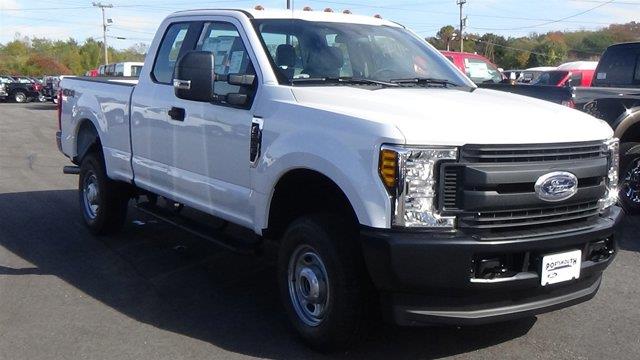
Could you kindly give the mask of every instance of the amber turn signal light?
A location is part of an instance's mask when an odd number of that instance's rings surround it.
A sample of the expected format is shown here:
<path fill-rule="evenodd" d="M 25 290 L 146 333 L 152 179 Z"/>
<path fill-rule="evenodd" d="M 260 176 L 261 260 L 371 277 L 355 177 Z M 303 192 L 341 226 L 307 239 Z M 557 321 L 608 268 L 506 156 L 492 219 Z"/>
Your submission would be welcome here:
<path fill-rule="evenodd" d="M 382 149 L 380 153 L 379 168 L 379 172 L 382 180 L 386 187 L 391 190 L 397 185 L 398 153 L 395 151 L 387 149 Z"/>

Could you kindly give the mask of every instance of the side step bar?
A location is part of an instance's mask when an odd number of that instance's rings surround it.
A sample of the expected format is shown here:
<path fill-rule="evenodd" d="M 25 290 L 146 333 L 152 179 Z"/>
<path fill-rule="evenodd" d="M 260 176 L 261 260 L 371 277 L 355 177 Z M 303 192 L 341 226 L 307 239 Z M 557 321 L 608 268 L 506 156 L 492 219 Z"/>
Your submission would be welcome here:
<path fill-rule="evenodd" d="M 261 251 L 261 242 L 257 238 L 250 242 L 243 241 L 237 238 L 232 236 L 224 231 L 207 225 L 204 221 L 196 221 L 186 216 L 166 208 L 148 202 L 136 203 L 136 208 L 142 212 L 168 224 L 172 225 L 233 252 L 246 255 L 253 254 L 259 254 Z M 213 220 L 214 218 L 209 215 L 205 215 Z"/>
<path fill-rule="evenodd" d="M 80 173 L 80 167 L 76 166 L 64 166 L 63 169 L 63 174 L 75 175 L 79 175 Z"/>

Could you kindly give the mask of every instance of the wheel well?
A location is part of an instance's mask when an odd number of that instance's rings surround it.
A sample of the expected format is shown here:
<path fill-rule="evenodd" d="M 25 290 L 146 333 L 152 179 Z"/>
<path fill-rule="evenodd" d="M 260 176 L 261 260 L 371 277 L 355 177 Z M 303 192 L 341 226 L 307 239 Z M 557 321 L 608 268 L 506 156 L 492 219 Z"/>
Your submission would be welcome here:
<path fill-rule="evenodd" d="M 337 184 L 321 173 L 306 169 L 297 169 L 289 172 L 282 176 L 275 187 L 269 210 L 268 227 L 263 233 L 265 237 L 272 239 L 280 239 L 289 224 L 298 217 L 314 213 L 329 212 L 347 217 L 352 224 L 357 224 L 357 217 L 347 197 Z"/>
<path fill-rule="evenodd" d="M 632 142 L 640 142 L 640 121 L 637 121 L 637 122 L 629 127 L 622 135 L 620 141 L 621 143 Z"/>
<path fill-rule="evenodd" d="M 95 127 L 92 122 L 88 119 L 84 119 L 80 121 L 78 129 L 76 145 L 77 147 L 76 157 L 74 159 L 74 163 L 80 164 L 85 155 L 91 152 L 101 150 L 101 144 L 99 136 L 97 131 Z"/>

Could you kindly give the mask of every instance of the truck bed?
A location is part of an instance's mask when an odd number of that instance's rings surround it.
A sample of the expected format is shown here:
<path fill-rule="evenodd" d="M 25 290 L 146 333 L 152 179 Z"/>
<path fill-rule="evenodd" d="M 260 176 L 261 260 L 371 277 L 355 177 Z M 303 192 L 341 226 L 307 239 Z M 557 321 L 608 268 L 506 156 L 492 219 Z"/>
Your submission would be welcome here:
<path fill-rule="evenodd" d="M 89 121 L 96 129 L 102 142 L 108 176 L 114 180 L 130 181 L 133 177 L 131 166 L 130 119 L 130 99 L 137 82 L 137 78 L 112 78 L 76 77 L 62 79 L 61 88 L 65 89 L 62 101 L 61 129 L 62 133 L 61 144 L 63 153 L 73 160 L 81 149 L 82 143 L 78 142 L 77 149 L 75 138 L 79 132 L 81 126 L 87 126 Z"/>

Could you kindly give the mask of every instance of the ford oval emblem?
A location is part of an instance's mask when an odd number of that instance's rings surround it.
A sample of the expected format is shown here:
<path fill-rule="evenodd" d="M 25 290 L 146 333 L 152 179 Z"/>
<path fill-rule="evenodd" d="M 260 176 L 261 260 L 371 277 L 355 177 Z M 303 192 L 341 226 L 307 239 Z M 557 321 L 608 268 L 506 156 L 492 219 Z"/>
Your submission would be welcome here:
<path fill-rule="evenodd" d="M 535 184 L 535 191 L 538 197 L 542 200 L 550 202 L 556 202 L 565 200 L 570 198 L 576 194 L 578 190 L 578 179 L 573 173 L 559 171 L 557 172 L 552 172 L 539 177 Z"/>

